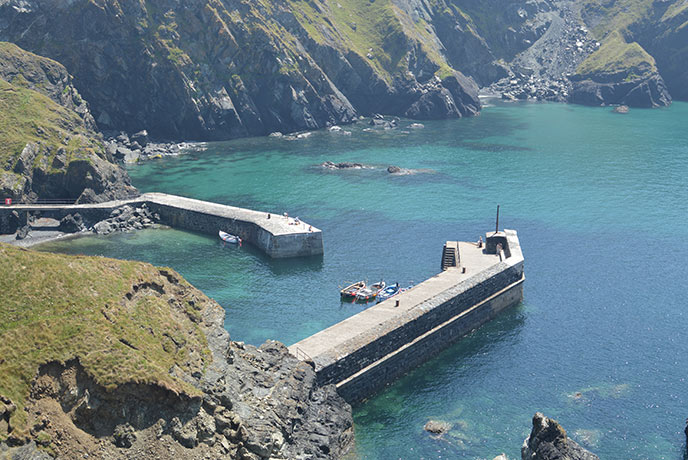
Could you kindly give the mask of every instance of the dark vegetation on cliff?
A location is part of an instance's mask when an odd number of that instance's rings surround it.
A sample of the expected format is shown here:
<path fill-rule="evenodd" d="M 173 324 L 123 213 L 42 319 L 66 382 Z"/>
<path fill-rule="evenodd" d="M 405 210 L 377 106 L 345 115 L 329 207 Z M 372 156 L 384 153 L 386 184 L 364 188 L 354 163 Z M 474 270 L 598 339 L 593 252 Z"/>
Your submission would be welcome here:
<path fill-rule="evenodd" d="M 100 138 L 94 130 L 95 124 L 86 104 L 72 84 L 72 80 L 63 66 L 56 62 L 27 52 L 10 43 L 0 42 L 0 196 L 28 200 L 40 198 L 58 198 L 88 202 L 127 197 L 136 193 L 125 172 L 108 158 Z"/>
<path fill-rule="evenodd" d="M 224 310 L 170 269 L 154 267 L 148 264 L 91 257 L 76 257 L 34 252 L 0 244 L 0 291 L 4 293 L 0 306 L 0 453 L 21 446 L 32 450 L 35 442 L 44 452 L 64 458 L 81 458 L 86 454 L 95 458 L 211 458 L 223 457 L 247 459 L 280 458 L 336 458 L 347 448 L 352 436 L 351 410 L 332 387 L 317 387 L 313 368 L 289 355 L 284 345 L 270 341 L 258 348 L 231 342 L 223 326 Z"/>

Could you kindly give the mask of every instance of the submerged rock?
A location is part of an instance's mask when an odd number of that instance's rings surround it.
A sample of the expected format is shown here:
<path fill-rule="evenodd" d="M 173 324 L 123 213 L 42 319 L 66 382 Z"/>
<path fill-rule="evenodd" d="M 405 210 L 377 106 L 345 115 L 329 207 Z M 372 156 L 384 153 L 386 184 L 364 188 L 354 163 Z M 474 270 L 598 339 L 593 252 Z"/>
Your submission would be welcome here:
<path fill-rule="evenodd" d="M 525 440 L 521 450 L 522 460 L 599 460 L 599 457 L 583 448 L 574 441 L 568 438 L 566 431 L 562 428 L 560 424 L 554 420 L 546 417 L 542 414 L 538 412 L 534 416 L 532 421 L 533 427 L 529 437 Z"/>
<path fill-rule="evenodd" d="M 335 163 L 330 161 L 326 161 L 319 166 L 324 168 L 333 170 L 354 169 L 362 169 L 366 167 L 366 166 L 360 163 L 345 162 Z"/>
<path fill-rule="evenodd" d="M 453 426 L 449 423 L 444 421 L 430 420 L 424 426 L 424 430 L 433 434 L 440 436 L 448 432 Z"/>

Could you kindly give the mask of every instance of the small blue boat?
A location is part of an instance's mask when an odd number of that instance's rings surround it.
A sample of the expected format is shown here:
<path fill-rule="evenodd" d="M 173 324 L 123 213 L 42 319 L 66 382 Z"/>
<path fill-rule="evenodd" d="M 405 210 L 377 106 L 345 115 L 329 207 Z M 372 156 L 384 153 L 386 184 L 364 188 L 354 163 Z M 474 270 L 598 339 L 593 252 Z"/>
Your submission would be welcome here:
<path fill-rule="evenodd" d="M 396 283 L 396 284 L 385 287 L 377 296 L 378 303 L 388 299 L 392 297 L 400 292 L 400 287 L 398 283 Z"/>

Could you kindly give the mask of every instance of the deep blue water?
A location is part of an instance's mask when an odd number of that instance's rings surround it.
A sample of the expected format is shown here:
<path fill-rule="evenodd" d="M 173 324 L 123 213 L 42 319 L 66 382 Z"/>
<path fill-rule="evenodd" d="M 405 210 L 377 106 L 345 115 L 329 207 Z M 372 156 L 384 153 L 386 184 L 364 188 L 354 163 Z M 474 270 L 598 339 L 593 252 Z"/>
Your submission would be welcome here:
<path fill-rule="evenodd" d="M 501 204 L 501 226 L 518 230 L 526 262 L 524 304 L 507 312 L 355 409 L 357 459 L 492 458 L 502 452 L 516 459 L 535 410 L 558 419 L 573 438 L 605 459 L 683 459 L 685 419 L 688 415 L 688 349 L 686 308 L 688 213 L 688 104 L 676 103 L 670 108 L 615 114 L 609 109 L 553 104 L 500 105 L 484 109 L 481 117 L 425 123 L 424 130 L 364 132 L 365 124 L 346 128 L 352 136 L 322 131 L 297 141 L 262 138 L 210 144 L 206 150 L 131 167 L 130 174 L 140 190 L 167 192 L 301 217 L 324 231 L 325 256 L 294 260 L 270 260 L 249 246 L 225 248 L 214 238 L 172 230 L 157 230 L 99 238 L 86 238 L 47 246 L 49 250 L 107 255 L 171 266 L 227 309 L 226 325 L 233 339 L 258 344 L 270 337 L 290 344 L 365 308 L 339 302 L 337 286 L 360 278 L 416 283 L 438 272 L 442 245 L 446 239 L 473 239 L 493 227 L 496 204 Z M 355 161 L 380 166 L 376 169 L 330 172 L 316 166 L 324 161 Z M 432 439 L 422 429 L 429 418 L 452 422 L 453 430 L 441 440 Z M 430 171 L 393 177 L 383 169 L 391 164 Z"/>

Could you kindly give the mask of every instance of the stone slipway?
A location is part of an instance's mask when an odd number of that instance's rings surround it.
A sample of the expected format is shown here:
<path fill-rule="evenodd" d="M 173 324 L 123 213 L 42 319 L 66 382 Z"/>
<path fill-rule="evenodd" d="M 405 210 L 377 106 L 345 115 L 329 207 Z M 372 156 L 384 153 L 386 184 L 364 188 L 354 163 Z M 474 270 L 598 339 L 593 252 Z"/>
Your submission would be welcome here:
<path fill-rule="evenodd" d="M 297 225 L 289 225 L 295 221 L 279 215 L 161 193 L 147 193 L 132 199 L 90 204 L 24 204 L 0 207 L 0 228 L 12 212 L 38 212 L 58 219 L 68 214 L 79 213 L 85 218 L 95 221 L 107 218 L 111 211 L 124 205 L 139 206 L 145 204 L 155 213 L 159 214 L 161 223 L 173 227 L 217 236 L 219 230 L 238 235 L 245 241 L 253 244 L 273 258 L 280 258 L 319 255 L 323 253 L 322 231 L 303 222 Z"/>
<path fill-rule="evenodd" d="M 516 231 L 507 230 L 498 234 L 487 234 L 486 248 L 479 248 L 473 243 L 459 242 L 459 264 L 427 280 L 410 290 L 367 309 L 289 347 L 293 354 L 303 360 L 313 361 L 320 384 L 334 383 L 343 397 L 351 402 L 360 401 L 412 368 L 435 355 L 441 350 L 490 319 L 502 310 L 522 301 L 523 259 Z M 503 252 L 496 254 L 497 243 L 502 243 Z"/>

